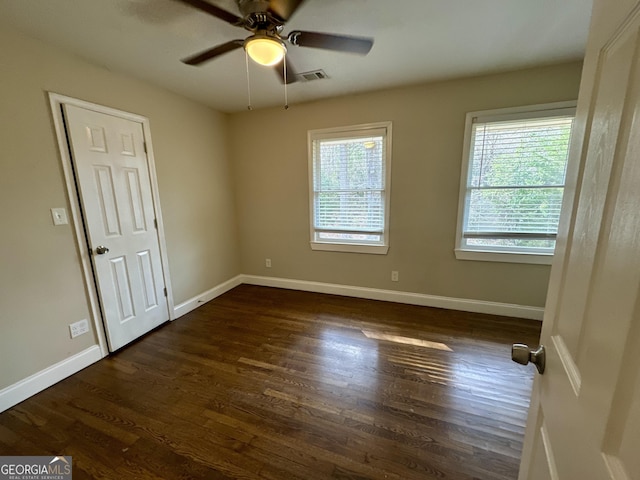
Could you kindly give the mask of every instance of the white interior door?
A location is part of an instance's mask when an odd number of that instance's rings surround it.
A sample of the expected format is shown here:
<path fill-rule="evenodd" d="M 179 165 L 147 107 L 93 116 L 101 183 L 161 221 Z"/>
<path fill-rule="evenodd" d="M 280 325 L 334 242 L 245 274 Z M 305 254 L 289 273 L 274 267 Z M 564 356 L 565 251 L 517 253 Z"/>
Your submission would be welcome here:
<path fill-rule="evenodd" d="M 169 313 L 163 276 L 153 199 L 142 124 L 131 120 L 70 105 L 64 105 L 66 125 L 81 202 L 89 245 L 110 350 L 114 351 L 169 319 Z"/>
<path fill-rule="evenodd" d="M 541 341 L 547 348 L 547 371 L 535 381 L 520 475 L 520 480 L 640 480 L 640 342 L 640 1 L 596 0 L 576 120 L 580 137 L 573 144 L 576 185 L 574 200 L 565 204 L 559 249 L 553 265 Z"/>

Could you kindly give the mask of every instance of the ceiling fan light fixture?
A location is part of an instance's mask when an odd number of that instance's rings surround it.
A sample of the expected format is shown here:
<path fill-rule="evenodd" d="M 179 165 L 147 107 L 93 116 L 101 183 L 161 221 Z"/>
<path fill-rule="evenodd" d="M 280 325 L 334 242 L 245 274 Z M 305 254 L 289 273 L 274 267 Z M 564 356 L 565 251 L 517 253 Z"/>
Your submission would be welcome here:
<path fill-rule="evenodd" d="M 250 58 L 257 63 L 264 66 L 272 66 L 278 64 L 283 58 L 286 52 L 286 47 L 283 42 L 276 38 L 268 36 L 253 36 L 246 40 L 244 47 Z"/>

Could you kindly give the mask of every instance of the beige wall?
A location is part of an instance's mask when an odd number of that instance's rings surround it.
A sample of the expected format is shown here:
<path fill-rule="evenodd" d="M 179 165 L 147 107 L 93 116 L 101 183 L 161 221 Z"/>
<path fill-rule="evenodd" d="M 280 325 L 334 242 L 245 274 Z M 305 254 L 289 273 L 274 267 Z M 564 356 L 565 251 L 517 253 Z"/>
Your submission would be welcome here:
<path fill-rule="evenodd" d="M 234 205 L 227 150 L 227 116 L 148 84 L 107 71 L 2 27 L 0 36 L 0 203 L 0 390 L 96 343 L 93 332 L 73 340 L 69 338 L 68 324 L 90 316 L 72 226 L 52 226 L 49 208 L 68 206 L 62 171 L 51 119 L 46 92 L 51 91 L 146 116 L 150 121 L 175 303 L 179 303 L 203 292 L 240 273 L 238 255 Z"/>
<path fill-rule="evenodd" d="M 453 256 L 464 116 L 467 111 L 571 99 L 576 99 L 581 65 L 577 63 L 505 74 L 431 84 L 293 106 L 288 112 L 277 108 L 226 116 L 152 85 L 110 72 L 4 27 L 0 29 L 0 51 L 0 222 L 0 390 L 97 343 L 93 333 L 70 340 L 67 324 L 90 316 L 72 226 L 53 227 L 49 208 L 69 207 L 46 94 L 47 90 L 149 117 L 150 121 L 175 303 L 180 303 L 242 273 L 539 306 L 544 304 L 549 267 L 460 261 Z M 393 149 L 390 253 L 385 256 L 310 251 L 309 240 L 306 135 L 308 129 L 393 120 Z M 390 270 L 400 271 L 400 283 L 390 283 Z M 271 270 L 263 267 L 266 256 L 274 261 Z"/>
<path fill-rule="evenodd" d="M 465 114 L 471 111 L 577 99 L 582 63 L 562 65 L 396 89 L 293 106 L 290 110 L 273 109 L 233 114 L 230 123 L 243 273 L 377 288 L 542 307 L 544 303 L 550 267 L 544 266 L 455 260 L 454 251 Z M 390 250 L 386 256 L 315 251 L 310 250 L 307 154 L 307 130 L 382 121 L 393 121 L 393 145 L 390 224 Z M 391 270 L 399 270 L 400 282 L 390 282 Z M 265 268 L 265 258 L 272 258 L 272 269 Z M 303 83 L 292 88 L 306 88 Z"/>

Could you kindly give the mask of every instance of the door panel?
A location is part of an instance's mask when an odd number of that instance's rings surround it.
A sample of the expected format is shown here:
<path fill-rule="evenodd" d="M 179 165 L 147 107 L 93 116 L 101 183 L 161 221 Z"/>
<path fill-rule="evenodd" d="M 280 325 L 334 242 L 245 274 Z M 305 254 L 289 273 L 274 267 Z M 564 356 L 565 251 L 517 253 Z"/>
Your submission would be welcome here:
<path fill-rule="evenodd" d="M 640 443 L 640 402 L 638 398 L 640 394 L 640 362 L 636 359 L 640 348 L 640 322 L 635 321 L 629 332 L 627 344 L 625 348 L 625 356 L 622 361 L 622 370 L 617 382 L 611 410 L 617 414 L 610 417 L 607 425 L 604 449 L 609 466 L 612 471 L 625 471 L 629 479 L 640 478 L 640 455 L 638 455 L 638 447 Z M 634 306 L 636 319 L 640 318 L 640 303 Z M 626 478 L 619 473 L 612 478 Z"/>
<path fill-rule="evenodd" d="M 569 258 L 566 270 L 563 299 L 559 306 L 554 327 L 554 335 L 561 337 L 571 356 L 576 358 L 579 346 L 581 329 L 580 324 L 584 317 L 593 265 L 593 260 L 598 244 L 605 199 L 608 190 L 614 152 L 620 125 L 622 109 L 628 84 L 630 67 L 629 60 L 634 50 L 633 42 L 616 42 L 604 52 L 599 69 L 598 87 L 593 100 L 594 109 L 588 155 L 592 160 L 587 163 L 579 206 L 575 224 L 575 231 L 580 233 L 573 237 L 573 241 L 567 252 Z"/>
<path fill-rule="evenodd" d="M 148 311 L 158 305 L 158 300 L 156 294 L 156 290 L 155 279 L 151 257 L 151 252 L 147 250 L 142 252 L 137 252 L 137 257 L 139 264 L 139 269 L 143 286 L 143 290 L 145 302 L 145 311 Z"/>
<path fill-rule="evenodd" d="M 553 300 L 545 314 L 541 343 L 547 346 L 547 371 L 534 382 L 532 403 L 535 407 L 529 415 L 520 480 L 608 480 L 640 479 L 640 367 L 636 357 L 640 347 L 640 1 L 617 29 L 606 17 L 618 15 L 614 8 L 603 8 L 604 0 L 596 0 L 600 18 L 593 22 L 591 30 L 599 32 L 599 41 L 590 40 L 585 67 L 585 72 L 593 72 L 593 78 L 583 82 L 594 86 L 587 92 L 581 92 L 578 113 L 586 116 L 584 166 L 581 184 L 577 186 L 574 202 L 565 202 L 562 219 L 572 219 L 565 248 L 555 254 L 561 258 L 553 265 L 549 297 Z M 598 20 L 609 26 L 609 31 L 601 31 Z M 572 158 L 580 153 L 572 151 Z"/>
<path fill-rule="evenodd" d="M 94 166 L 99 213 L 103 220 L 105 237 L 121 236 L 121 231 L 115 196 L 115 192 L 113 182 L 112 169 L 108 166 Z"/>
<path fill-rule="evenodd" d="M 119 321 L 122 323 L 130 319 L 135 317 L 135 312 L 133 304 L 133 297 L 131 289 L 130 276 L 125 257 L 110 258 L 112 269 L 112 277 L 115 296 L 118 302 L 119 308 Z"/>
<path fill-rule="evenodd" d="M 538 423 L 536 427 L 536 431 L 540 438 L 540 441 L 536 442 L 532 453 L 530 473 L 530 478 L 538 480 L 557 480 L 558 476 L 553 453 L 553 448 L 550 443 L 547 426 L 544 419 L 544 415 L 542 411 L 538 411 L 537 417 Z"/>
<path fill-rule="evenodd" d="M 147 231 L 147 226 L 145 221 L 144 208 L 142 203 L 142 199 L 139 175 L 138 174 L 137 170 L 125 169 L 129 196 L 128 198 L 133 222 L 132 231 L 136 233 Z"/>
<path fill-rule="evenodd" d="M 148 166 L 144 146 L 143 126 L 138 122 L 65 104 L 64 109 L 69 141 L 78 185 L 97 286 L 101 302 L 110 351 L 116 350 L 169 319 L 167 300 L 165 296 L 158 235 L 154 225 L 155 213 Z M 96 248 L 99 244 L 110 249 L 104 254 L 96 254 Z"/>

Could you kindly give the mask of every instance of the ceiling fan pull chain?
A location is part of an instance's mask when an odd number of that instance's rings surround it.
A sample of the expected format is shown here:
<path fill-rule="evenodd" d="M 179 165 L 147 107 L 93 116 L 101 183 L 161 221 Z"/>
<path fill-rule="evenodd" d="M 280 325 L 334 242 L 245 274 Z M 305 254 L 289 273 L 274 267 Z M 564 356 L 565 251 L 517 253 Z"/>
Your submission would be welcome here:
<path fill-rule="evenodd" d="M 247 79 L 248 99 L 248 110 L 250 111 L 252 110 L 251 99 L 250 79 L 249 76 L 249 59 L 248 54 L 245 49 L 246 70 Z"/>
<path fill-rule="evenodd" d="M 287 61 L 286 59 L 287 55 L 285 54 L 283 58 L 284 78 L 284 88 L 285 102 L 284 109 L 287 110 L 289 109 L 288 101 L 287 88 Z"/>

